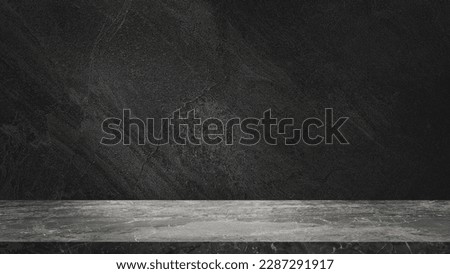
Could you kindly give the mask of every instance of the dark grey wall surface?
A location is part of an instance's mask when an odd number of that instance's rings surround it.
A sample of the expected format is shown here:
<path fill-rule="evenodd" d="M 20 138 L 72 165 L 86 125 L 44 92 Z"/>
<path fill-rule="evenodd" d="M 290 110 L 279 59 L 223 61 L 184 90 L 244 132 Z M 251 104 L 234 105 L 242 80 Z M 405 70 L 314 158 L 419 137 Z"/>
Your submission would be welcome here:
<path fill-rule="evenodd" d="M 450 199 L 448 142 L 449 138 L 448 107 L 450 48 L 450 3 L 446 1 L 401 0 L 397 1 L 226 1 L 177 0 L 65 1 L 48 0 L 36 1 L 2 1 L 0 7 L 0 199 Z M 313 147 L 300 144 L 293 147 L 260 144 L 256 146 L 190 146 L 168 145 L 159 148 L 135 145 L 106 147 L 100 145 L 102 120 L 109 116 L 120 116 L 122 108 L 130 108 L 136 116 L 161 118 L 180 108 L 195 109 L 202 118 L 213 116 L 220 118 L 258 116 L 269 107 L 277 117 L 293 117 L 299 120 L 311 116 L 322 116 L 324 107 L 333 107 L 336 114 L 351 117 L 343 129 L 351 144 Z"/>

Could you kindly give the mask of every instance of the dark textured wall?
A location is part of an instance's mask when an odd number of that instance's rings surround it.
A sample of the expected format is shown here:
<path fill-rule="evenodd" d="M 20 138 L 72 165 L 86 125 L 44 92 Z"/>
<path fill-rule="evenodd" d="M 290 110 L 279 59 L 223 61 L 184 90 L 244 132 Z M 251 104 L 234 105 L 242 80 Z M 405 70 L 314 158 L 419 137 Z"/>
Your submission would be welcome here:
<path fill-rule="evenodd" d="M 63 1 L 49 0 L 35 1 L 3 1 L 0 6 L 0 199 L 450 199 L 448 179 L 449 148 L 448 93 L 450 86 L 450 5 L 448 1 L 403 0 L 393 1 L 226 1 L 179 0 Z M 202 118 L 213 116 L 221 118 L 258 116 L 270 107 L 277 117 L 293 117 L 299 120 L 311 116 L 322 116 L 324 107 L 333 107 L 337 114 L 351 117 L 343 129 L 351 144 L 347 146 L 272 146 L 261 144 L 254 146 L 164 146 L 157 149 L 151 146 L 100 146 L 101 121 L 108 116 L 120 116 L 122 108 L 129 108 L 139 117 L 166 117 L 179 106 L 185 109 L 195 108 Z"/>

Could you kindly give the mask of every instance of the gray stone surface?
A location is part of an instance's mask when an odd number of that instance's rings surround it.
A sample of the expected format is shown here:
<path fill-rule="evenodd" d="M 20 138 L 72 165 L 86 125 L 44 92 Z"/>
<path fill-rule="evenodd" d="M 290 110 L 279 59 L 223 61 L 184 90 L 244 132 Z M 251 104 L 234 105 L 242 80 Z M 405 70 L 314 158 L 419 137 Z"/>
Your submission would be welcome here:
<path fill-rule="evenodd" d="M 120 242 L 124 241 L 155 242 L 240 242 L 259 241 L 282 242 L 290 241 L 313 242 L 362 242 L 441 242 L 450 241 L 450 202 L 443 201 L 262 201 L 0 201 L 0 241 L 37 242 L 73 241 L 82 242 Z"/>

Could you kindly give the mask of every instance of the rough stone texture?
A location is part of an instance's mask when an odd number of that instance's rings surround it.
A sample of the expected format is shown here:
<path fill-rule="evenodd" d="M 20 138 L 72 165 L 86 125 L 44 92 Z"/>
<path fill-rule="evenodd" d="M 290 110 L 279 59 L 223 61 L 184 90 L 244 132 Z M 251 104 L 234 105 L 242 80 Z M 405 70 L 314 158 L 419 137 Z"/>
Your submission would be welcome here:
<path fill-rule="evenodd" d="M 448 100 L 450 61 L 449 1 L 402 0 L 396 1 L 251 1 L 156 0 L 86 1 L 44 0 L 40 1 L 2 0 L 0 8 L 0 199 L 449 199 Z M 238 146 L 165 146 L 158 149 L 151 146 L 100 146 L 101 122 L 106 117 L 120 115 L 123 108 L 131 108 L 135 116 L 162 118 L 181 106 L 184 110 L 195 108 L 202 117 L 216 116 L 220 118 L 257 116 L 270 107 L 278 117 L 295 117 L 298 121 L 310 116 L 323 115 L 323 107 L 333 107 L 338 115 L 351 116 L 344 131 L 352 145 L 346 146 L 291 147 L 260 145 L 250 147 Z"/>
<path fill-rule="evenodd" d="M 368 201 L 364 202 L 334 201 L 293 201 L 288 201 L 6 201 L 0 202 L 0 241 L 23 242 L 450 242 L 450 202 L 438 201 Z"/>
<path fill-rule="evenodd" d="M 123 242 L 111 243 L 85 242 L 69 243 L 61 243 L 25 242 L 21 243 L 11 242 L 0 243 L 0 254 L 25 254 L 50 254 L 59 253 L 82 254 L 156 254 L 203 254 L 207 253 L 212 254 L 281 254 L 360 254 L 441 254 L 450 254 L 450 243 L 423 242 L 419 243 L 415 242 L 401 242 L 397 243 L 385 242 L 356 243 L 352 242 L 331 243 L 325 242 L 320 243 L 276 242 L 193 242 L 186 243 L 174 242 L 167 242 L 127 243 Z"/>

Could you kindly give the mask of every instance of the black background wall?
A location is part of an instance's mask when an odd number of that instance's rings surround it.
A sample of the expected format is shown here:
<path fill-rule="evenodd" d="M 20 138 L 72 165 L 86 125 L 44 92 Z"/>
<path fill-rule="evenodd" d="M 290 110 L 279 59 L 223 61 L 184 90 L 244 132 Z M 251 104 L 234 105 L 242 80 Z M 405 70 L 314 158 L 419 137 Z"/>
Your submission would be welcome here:
<path fill-rule="evenodd" d="M 450 3 L 446 1 L 404 0 L 392 1 L 186 1 L 129 1 L 63 1 L 59 0 L 25 1 L 0 1 L 0 199 L 449 199 L 449 138 L 450 38 Z M 324 107 L 332 107 L 337 115 L 351 117 L 343 130 L 351 144 L 347 146 L 270 146 L 262 143 L 256 146 L 189 146 L 169 145 L 160 147 L 131 145 L 107 147 L 100 145 L 102 119 L 111 116 L 120 116 L 123 108 L 130 108 L 135 116 L 161 118 L 179 108 L 196 109 L 201 118 L 214 116 L 225 120 L 232 117 L 260 116 L 269 107 L 277 117 L 293 117 L 299 120 L 312 116 L 322 117 Z"/>

